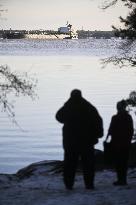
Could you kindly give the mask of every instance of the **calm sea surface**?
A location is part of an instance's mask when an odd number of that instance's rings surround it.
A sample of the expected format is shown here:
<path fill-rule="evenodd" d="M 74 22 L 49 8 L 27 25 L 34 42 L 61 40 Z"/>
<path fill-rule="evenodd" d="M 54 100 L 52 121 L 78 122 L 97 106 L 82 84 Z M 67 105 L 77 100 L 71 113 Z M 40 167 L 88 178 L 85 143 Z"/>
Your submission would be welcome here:
<path fill-rule="evenodd" d="M 36 91 L 38 98 L 33 101 L 27 97 L 22 97 L 14 99 L 16 119 L 21 128 L 18 127 L 10 121 L 5 113 L 1 112 L 0 115 L 0 173 L 14 173 L 19 169 L 30 164 L 31 163 L 43 160 L 50 160 L 63 159 L 63 155 L 61 131 L 62 125 L 55 120 L 55 113 L 63 104 L 68 99 L 70 91 L 75 88 L 81 89 L 84 97 L 97 107 L 104 121 L 105 135 L 107 131 L 111 117 L 116 111 L 115 107 L 117 101 L 127 97 L 131 91 L 135 89 L 136 73 L 134 69 L 117 69 L 111 65 L 104 69 L 101 66 L 101 59 L 118 52 L 117 46 L 121 42 L 118 40 L 98 40 L 88 39 L 86 40 L 19 40 L 0 40 L 0 65 L 8 65 L 13 71 L 22 72 L 28 72 L 28 74 L 38 80 Z M 97 148 L 102 149 L 102 142 L 106 136 L 103 137 L 103 138 L 96 147 Z"/>

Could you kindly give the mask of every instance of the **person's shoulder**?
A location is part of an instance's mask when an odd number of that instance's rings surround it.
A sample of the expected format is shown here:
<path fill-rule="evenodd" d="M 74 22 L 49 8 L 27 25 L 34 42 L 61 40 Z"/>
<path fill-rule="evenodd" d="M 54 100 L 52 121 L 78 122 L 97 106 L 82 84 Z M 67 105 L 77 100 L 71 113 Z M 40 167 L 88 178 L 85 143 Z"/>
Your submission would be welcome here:
<path fill-rule="evenodd" d="M 126 112 L 123 112 L 123 116 L 128 118 L 132 118 L 132 117 L 128 111 L 124 111 Z"/>
<path fill-rule="evenodd" d="M 124 112 L 118 113 L 112 117 L 117 118 L 122 118 L 127 119 L 125 118 L 132 119 L 132 116 L 128 113 L 130 112 L 126 111 Z"/>
<path fill-rule="evenodd" d="M 129 119 L 132 119 L 132 117 L 129 113 L 128 111 L 127 114 L 127 115 Z"/>
<path fill-rule="evenodd" d="M 64 106 L 69 106 L 72 102 L 71 98 L 69 98 L 64 104 L 63 106 L 66 107 Z"/>
<path fill-rule="evenodd" d="M 112 117 L 112 121 L 113 120 L 119 117 L 119 115 L 118 114 L 114 114 Z"/>
<path fill-rule="evenodd" d="M 97 113 L 98 113 L 98 111 L 96 107 L 90 102 L 88 101 L 84 98 L 83 97 L 83 101 L 86 106 L 87 108 L 88 106 L 88 110 L 89 108 L 92 112 Z"/>
<path fill-rule="evenodd" d="M 82 96 L 82 101 L 87 105 L 95 109 L 96 109 L 94 105 L 90 102 L 84 98 Z"/>

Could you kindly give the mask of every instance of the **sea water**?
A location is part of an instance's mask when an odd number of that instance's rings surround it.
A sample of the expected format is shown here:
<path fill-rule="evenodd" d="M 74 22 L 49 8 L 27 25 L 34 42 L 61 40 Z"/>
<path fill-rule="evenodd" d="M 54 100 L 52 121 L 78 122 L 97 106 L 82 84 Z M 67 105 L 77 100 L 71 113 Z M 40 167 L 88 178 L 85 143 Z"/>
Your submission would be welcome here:
<path fill-rule="evenodd" d="M 29 40 L 25 39 L 17 40 L 13 40 L 0 40 L 0 65 L 8 65 L 12 71 L 19 73 L 27 72 L 29 76 L 37 80 L 37 86 L 35 89 L 37 96 L 34 101 L 28 97 L 21 96 L 16 98 L 10 97 L 8 98 L 14 105 L 15 118 L 18 124 L 13 123 L 4 112 L 0 112 L 0 173 L 14 173 L 18 170 L 34 162 L 45 160 L 63 160 L 62 135 L 62 124 L 58 123 L 55 118 L 55 115 L 57 111 L 65 102 L 69 97 L 71 90 L 75 88 L 81 89 L 84 97 L 94 105 L 98 110 L 103 119 L 104 125 L 104 136 L 95 147 L 98 149 L 103 149 L 102 143 L 105 138 L 112 115 L 116 113 L 116 102 L 129 96 L 130 91 L 135 89 L 136 76 L 135 69 L 127 68 L 117 69 L 112 64 L 102 69 L 101 59 L 108 57 L 109 55 L 113 55 L 119 52 L 118 46 L 121 42 L 118 40 L 95 39 L 63 40 Z"/>

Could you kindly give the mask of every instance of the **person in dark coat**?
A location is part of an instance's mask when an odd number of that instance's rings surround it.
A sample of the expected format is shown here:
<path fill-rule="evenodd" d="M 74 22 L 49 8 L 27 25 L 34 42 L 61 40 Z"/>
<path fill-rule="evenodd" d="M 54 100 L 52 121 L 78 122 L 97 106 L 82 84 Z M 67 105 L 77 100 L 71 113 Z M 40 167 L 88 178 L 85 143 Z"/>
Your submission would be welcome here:
<path fill-rule="evenodd" d="M 98 142 L 98 138 L 103 137 L 103 126 L 102 119 L 99 114 L 96 108 L 86 100 L 82 97 L 81 90 L 76 89 L 71 92 L 71 96 L 61 109 L 60 108 L 56 115 L 56 118 L 59 122 L 64 124 L 63 129 L 63 137 L 64 159 L 64 174 L 63 172 L 64 179 L 64 183 L 67 189 L 72 189 L 74 184 L 75 174 L 79 158 L 81 159 L 83 170 L 85 186 L 88 189 L 94 189 L 94 145 Z"/>
<path fill-rule="evenodd" d="M 117 181 L 116 181 L 112 184 L 117 185 L 126 185 L 127 183 L 127 176 L 128 162 L 130 149 L 131 143 L 132 138 L 134 130 L 133 125 L 133 121 L 131 115 L 126 111 L 126 107 L 127 105 L 125 100 L 124 100 L 117 102 L 117 114 L 112 117 L 108 132 L 107 138 L 106 141 L 110 135 L 111 137 L 111 145 L 113 154 L 113 158 L 117 175 Z"/>

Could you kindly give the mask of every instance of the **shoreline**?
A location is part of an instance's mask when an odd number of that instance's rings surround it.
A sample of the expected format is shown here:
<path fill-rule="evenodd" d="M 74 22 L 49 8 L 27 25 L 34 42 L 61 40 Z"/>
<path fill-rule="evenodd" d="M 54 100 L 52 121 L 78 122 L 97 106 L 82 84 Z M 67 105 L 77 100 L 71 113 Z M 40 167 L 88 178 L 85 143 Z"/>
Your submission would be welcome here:
<path fill-rule="evenodd" d="M 60 170 L 60 165 L 63 161 L 43 161 L 41 162 L 35 163 L 28 166 L 21 170 L 17 173 L 13 175 L 7 174 L 0 174 L 0 205 L 55 205 L 76 205 L 84 205 L 82 204 L 91 205 L 116 205 L 120 204 L 125 205 L 134 205 L 136 200 L 135 192 L 136 190 L 136 168 L 128 170 L 128 186 L 113 186 L 112 183 L 116 178 L 115 173 L 111 170 L 104 170 L 96 172 L 95 181 L 95 190 L 85 190 L 82 173 L 79 170 L 76 174 L 76 178 L 73 191 L 66 190 L 63 183 L 63 179 L 62 174 Z"/>

